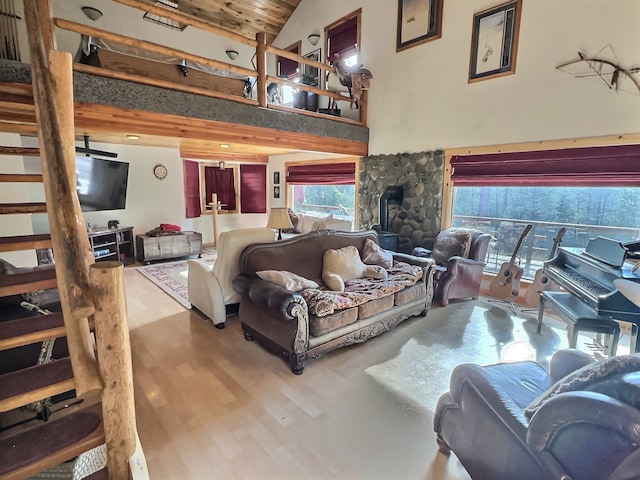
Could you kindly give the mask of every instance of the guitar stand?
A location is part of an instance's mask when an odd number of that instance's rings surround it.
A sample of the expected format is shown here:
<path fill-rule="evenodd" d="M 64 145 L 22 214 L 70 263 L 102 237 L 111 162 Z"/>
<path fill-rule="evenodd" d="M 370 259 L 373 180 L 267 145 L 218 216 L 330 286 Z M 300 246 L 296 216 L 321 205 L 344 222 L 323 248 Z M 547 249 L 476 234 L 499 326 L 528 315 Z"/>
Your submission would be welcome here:
<path fill-rule="evenodd" d="M 514 315 L 516 315 L 519 313 L 516 309 L 516 303 L 512 300 L 508 298 L 509 299 L 488 299 L 489 304 L 490 303 L 494 303 L 498 305 L 501 305 L 508 306 Z"/>

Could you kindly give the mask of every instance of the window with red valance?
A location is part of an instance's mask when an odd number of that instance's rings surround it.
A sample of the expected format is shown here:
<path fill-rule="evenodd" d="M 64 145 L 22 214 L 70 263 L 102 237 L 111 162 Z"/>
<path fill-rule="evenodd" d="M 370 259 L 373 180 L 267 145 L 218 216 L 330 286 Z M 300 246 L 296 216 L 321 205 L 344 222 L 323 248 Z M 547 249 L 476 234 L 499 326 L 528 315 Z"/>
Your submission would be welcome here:
<path fill-rule="evenodd" d="M 278 77 L 290 79 L 296 78 L 299 72 L 300 64 L 296 61 L 284 57 L 278 56 L 276 57 L 277 67 L 277 73 Z M 286 50 L 296 54 L 300 55 L 300 50 L 301 42 L 297 42 L 297 43 L 285 49 Z"/>
<path fill-rule="evenodd" d="M 331 64 L 337 54 L 343 56 L 349 53 L 357 53 L 359 46 L 359 35 L 360 9 L 337 22 L 325 28 L 325 36 L 327 43 L 327 58 Z"/>
<path fill-rule="evenodd" d="M 312 164 L 288 166 L 286 174 L 286 182 L 290 184 L 303 184 L 308 185 L 312 184 L 319 185 L 349 185 L 355 184 L 355 163 L 332 163 L 324 164 L 312 163 Z"/>
<path fill-rule="evenodd" d="M 267 197 L 266 193 L 267 183 L 267 166 L 263 164 L 244 164 L 240 166 L 240 195 L 241 213 L 266 213 L 267 209 Z"/>
<path fill-rule="evenodd" d="M 186 218 L 196 218 L 201 216 L 200 184 L 199 167 L 199 163 L 194 161 L 184 161 L 185 189 L 185 196 Z"/>
<path fill-rule="evenodd" d="M 640 145 L 624 145 L 618 146 L 592 147 L 536 151 L 453 156 L 451 160 L 452 171 L 451 180 L 455 186 L 596 186 L 627 187 L 640 186 Z"/>
<path fill-rule="evenodd" d="M 234 168 L 223 168 L 211 166 L 204 166 L 205 204 L 209 204 L 212 198 L 212 194 L 217 194 L 218 202 L 222 203 L 222 208 L 227 211 L 234 211 L 237 209 L 236 200 L 236 192 L 234 174 Z"/>

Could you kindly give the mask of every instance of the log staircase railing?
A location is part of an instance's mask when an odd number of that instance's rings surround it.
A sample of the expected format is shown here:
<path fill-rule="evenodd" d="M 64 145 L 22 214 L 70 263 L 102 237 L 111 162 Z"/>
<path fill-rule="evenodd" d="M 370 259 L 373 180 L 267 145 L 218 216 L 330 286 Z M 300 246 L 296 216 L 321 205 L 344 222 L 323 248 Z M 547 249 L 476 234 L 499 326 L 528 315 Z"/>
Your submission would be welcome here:
<path fill-rule="evenodd" d="M 66 336 L 70 357 L 52 361 L 42 356 L 34 366 L 0 375 L 0 413 L 41 402 L 46 398 L 75 391 L 76 400 L 71 406 L 53 414 L 45 413 L 42 421 L 18 422 L 8 429 L 0 423 L 0 479 L 25 479 L 101 445 L 106 444 L 107 467 L 92 477 L 114 479 L 147 478 L 136 432 L 131 359 L 124 292 L 123 266 L 118 261 L 94 264 L 75 188 L 75 162 L 71 57 L 67 53 L 55 51 L 51 25 L 49 0 L 24 0 L 31 61 L 34 102 L 38 128 L 40 149 L 17 147 L 0 147 L 0 154 L 41 156 L 42 175 L 0 174 L 0 183 L 19 182 L 39 182 L 44 186 L 46 203 L 0 204 L 0 214 L 27 214 L 44 211 L 48 216 L 51 235 L 20 235 L 0 239 L 0 252 L 52 247 L 55 256 L 55 269 L 43 269 L 13 274 L 0 275 L 0 297 L 56 287 L 60 295 L 61 313 L 0 322 L 0 350 L 7 350 Z M 135 471 L 129 465 L 135 453 L 137 467 Z"/>

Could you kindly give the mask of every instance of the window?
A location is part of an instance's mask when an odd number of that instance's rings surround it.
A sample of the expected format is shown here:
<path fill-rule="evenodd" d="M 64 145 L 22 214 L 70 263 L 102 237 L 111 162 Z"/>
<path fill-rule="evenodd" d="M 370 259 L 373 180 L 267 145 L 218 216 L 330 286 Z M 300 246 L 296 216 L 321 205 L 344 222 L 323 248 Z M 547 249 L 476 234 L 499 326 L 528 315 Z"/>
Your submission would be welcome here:
<path fill-rule="evenodd" d="M 346 59 L 349 66 L 353 66 L 359 64 L 360 32 L 360 24 L 361 10 L 357 10 L 333 23 L 327 26 L 324 31 L 325 45 L 325 50 L 327 53 L 327 59 L 331 65 L 337 54 Z"/>
<path fill-rule="evenodd" d="M 199 166 L 198 162 L 192 161 L 184 161 L 185 189 L 186 218 L 195 218 L 201 216 L 201 205 L 199 183 L 200 183 L 199 172 Z"/>
<path fill-rule="evenodd" d="M 342 162 L 340 163 L 310 163 L 287 166 L 286 182 L 289 189 L 289 196 L 292 209 L 297 212 L 322 217 L 331 214 L 335 218 L 354 221 L 355 199 L 355 162 Z"/>
<path fill-rule="evenodd" d="M 494 236 L 487 260 L 487 271 L 497 271 L 502 263 L 509 260 L 520 232 L 527 223 L 534 227 L 525 240 L 519 254 L 525 277 L 530 277 L 548 257 L 554 238 L 561 227 L 567 228 L 561 246 L 583 249 L 590 238 L 602 236 L 628 242 L 640 237 L 640 146 L 616 146 L 482 155 L 470 155 L 452 158 L 454 194 L 453 201 L 453 225 L 476 228 L 490 233 Z"/>
<path fill-rule="evenodd" d="M 298 77 L 300 70 L 300 64 L 296 61 L 285 58 L 286 57 L 276 56 L 276 70 L 279 77 L 294 81 Z M 293 103 L 293 88 L 288 85 L 281 85 L 280 90 L 281 100 L 283 104 Z M 284 50 L 286 50 L 299 55 L 301 50 L 301 42 L 294 43 L 296 44 L 291 45 Z"/>
<path fill-rule="evenodd" d="M 212 203 L 212 195 L 216 193 L 220 211 L 237 213 L 237 200 L 236 187 L 237 167 L 224 166 L 224 162 L 218 162 L 217 166 L 204 163 L 201 165 L 202 173 L 202 188 L 201 190 L 204 195 L 202 199 L 203 205 L 203 211 L 211 212 L 214 207 Z"/>
<path fill-rule="evenodd" d="M 267 213 L 266 186 L 267 182 L 266 178 L 267 168 L 265 164 L 244 164 L 240 166 L 240 193 L 241 213 Z"/>

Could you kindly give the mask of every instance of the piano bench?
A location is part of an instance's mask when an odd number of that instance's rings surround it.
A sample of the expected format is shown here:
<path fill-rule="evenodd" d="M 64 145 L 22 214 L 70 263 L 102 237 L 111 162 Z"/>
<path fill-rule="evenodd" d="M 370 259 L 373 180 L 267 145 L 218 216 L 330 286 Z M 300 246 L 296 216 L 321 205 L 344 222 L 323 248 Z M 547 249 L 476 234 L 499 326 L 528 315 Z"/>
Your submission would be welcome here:
<path fill-rule="evenodd" d="M 620 327 L 617 321 L 613 320 L 612 317 L 596 314 L 586 305 L 569 293 L 550 291 L 542 291 L 540 294 L 540 304 L 538 315 L 537 332 L 539 333 L 541 329 L 545 306 L 546 305 L 550 306 L 559 317 L 567 324 L 569 345 L 570 348 L 576 348 L 578 335 L 580 331 L 585 331 L 604 334 L 611 336 L 610 344 L 606 346 L 606 352 L 608 356 L 612 356 L 616 354 L 618 344 L 620 335 Z"/>

